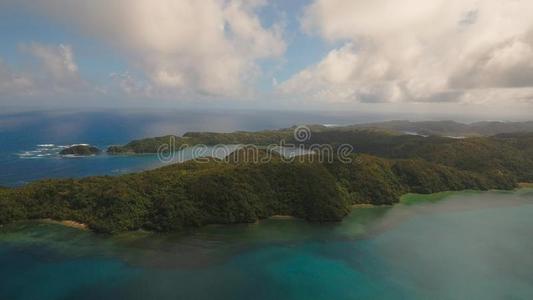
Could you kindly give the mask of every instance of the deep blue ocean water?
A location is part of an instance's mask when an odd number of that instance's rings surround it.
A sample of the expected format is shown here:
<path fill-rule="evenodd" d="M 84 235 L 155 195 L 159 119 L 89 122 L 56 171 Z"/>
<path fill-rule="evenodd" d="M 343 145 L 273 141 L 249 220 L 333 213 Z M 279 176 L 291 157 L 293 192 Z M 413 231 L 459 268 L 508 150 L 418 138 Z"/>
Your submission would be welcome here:
<path fill-rule="evenodd" d="M 380 120 L 380 116 L 333 113 L 299 113 L 277 112 L 229 111 L 188 111 L 172 110 L 142 111 L 129 110 L 125 111 L 96 111 L 90 112 L 58 111 L 0 114 L 0 186 L 18 186 L 38 179 L 49 178 L 80 177 L 92 175 L 115 175 L 157 167 L 162 165 L 155 155 L 129 156 L 110 156 L 104 155 L 93 157 L 64 158 L 57 155 L 61 148 L 74 144 L 90 144 L 104 149 L 111 145 L 124 144 L 134 139 L 172 134 L 180 135 L 189 131 L 231 132 L 239 130 L 255 131 L 260 130 L 285 128 L 300 124 L 350 124 Z"/>
<path fill-rule="evenodd" d="M 514 192 L 457 193 L 439 202 L 404 206 L 357 209 L 340 224 L 311 224 L 298 220 L 266 220 L 256 224 L 225 226 L 209 226 L 195 231 L 170 234 L 136 232 L 113 236 L 100 235 L 52 224 L 29 222 L 0 227 L 0 299 L 533 299 L 533 190 L 521 190 Z M 109 145 L 126 143 L 132 139 L 167 134 L 181 134 L 187 131 L 225 131 L 274 129 L 305 123 L 349 124 L 379 120 L 378 115 L 373 117 L 319 113 L 190 112 L 177 111 L 154 112 L 38 112 L 0 115 L 0 185 L 17 186 L 37 179 L 119 174 L 161 166 L 156 156 L 102 156 L 78 158 L 61 158 L 57 154 L 61 146 L 85 142 L 103 148 Z"/>

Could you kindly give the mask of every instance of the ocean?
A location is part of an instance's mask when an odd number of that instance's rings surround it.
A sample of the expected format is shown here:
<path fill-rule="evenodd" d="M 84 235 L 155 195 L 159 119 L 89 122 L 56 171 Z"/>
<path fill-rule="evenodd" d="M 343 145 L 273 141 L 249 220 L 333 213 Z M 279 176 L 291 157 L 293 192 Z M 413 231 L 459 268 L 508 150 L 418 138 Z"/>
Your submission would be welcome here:
<path fill-rule="evenodd" d="M 120 111 L 46 111 L 0 114 L 0 186 L 19 186 L 39 179 L 52 178 L 80 177 L 96 175 L 116 175 L 158 167 L 164 165 L 155 155 L 122 156 L 62 157 L 57 154 L 65 147 L 75 144 L 89 144 L 104 149 L 111 145 L 120 145 L 135 139 L 173 134 L 181 135 L 189 131 L 231 132 L 240 130 L 253 131 L 286 128 L 300 124 L 350 124 L 381 120 L 385 116 L 335 113 L 307 113 L 236 111 L 192 111 L 170 110 L 138 111 L 134 110 Z"/>
<path fill-rule="evenodd" d="M 165 234 L 138 232 L 107 236 L 53 224 L 29 222 L 5 226 L 0 231 L 0 299 L 508 299 L 533 299 L 533 261 L 530 257 L 533 250 L 533 190 L 521 190 L 514 192 L 472 192 L 454 193 L 440 201 L 390 207 L 358 208 L 340 224 L 312 224 L 299 220 L 265 220 L 255 224 L 224 226 L 209 226 L 188 232 Z"/>
<path fill-rule="evenodd" d="M 533 217 L 533 189 L 524 189 L 511 192 L 454 192 L 439 201 L 416 201 L 411 205 L 401 204 L 390 207 L 357 208 L 343 222 L 331 224 L 313 224 L 294 219 L 264 220 L 256 224 L 213 226 L 182 232 L 161 234 L 139 231 L 112 236 L 102 235 L 49 223 L 25 222 L 0 227 L 0 299 L 533 299 Z M 164 165 L 155 155 L 66 158 L 57 155 L 62 147 L 79 143 L 95 145 L 101 148 L 139 138 L 168 134 L 182 134 L 188 131 L 214 131 L 257 130 L 281 128 L 305 123 L 330 124 L 352 124 L 379 120 L 384 117 L 319 113 L 228 112 L 140 111 L 90 112 L 55 111 L 0 114 L 0 186 L 18 186 L 40 179 L 124 174 Z"/>

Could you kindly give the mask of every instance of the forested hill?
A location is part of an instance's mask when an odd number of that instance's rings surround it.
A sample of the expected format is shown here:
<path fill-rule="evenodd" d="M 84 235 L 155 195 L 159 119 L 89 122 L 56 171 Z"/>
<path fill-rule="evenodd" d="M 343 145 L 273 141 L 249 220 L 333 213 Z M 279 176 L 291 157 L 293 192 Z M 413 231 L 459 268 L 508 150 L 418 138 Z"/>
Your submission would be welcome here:
<path fill-rule="evenodd" d="M 451 121 L 435 121 L 415 122 L 399 120 L 393 121 L 353 125 L 347 128 L 378 128 L 406 133 L 424 135 L 428 136 L 435 135 L 440 136 L 461 137 L 490 136 L 504 133 L 533 132 L 533 121 L 525 122 L 477 122 L 468 124 Z"/>
<path fill-rule="evenodd" d="M 315 130 L 307 144 L 317 143 L 333 145 L 350 144 L 355 148 L 350 161 L 337 158 L 320 162 L 309 155 L 306 159 L 288 162 L 271 152 L 260 149 L 257 155 L 273 155 L 265 162 L 250 162 L 239 159 L 247 149 L 240 149 L 225 160 L 210 159 L 176 164 L 150 171 L 113 177 L 103 176 L 80 179 L 44 180 L 13 189 L 0 188 L 0 224 L 21 220 L 49 218 L 57 220 L 71 220 L 85 223 L 93 230 L 101 232 L 115 232 L 142 229 L 165 231 L 207 224 L 254 222 L 259 219 L 278 214 L 295 216 L 317 222 L 338 221 L 348 214 L 352 204 L 392 204 L 398 202 L 401 195 L 408 192 L 427 193 L 451 190 L 478 189 L 514 189 L 519 182 L 533 182 L 533 134 L 505 134 L 489 137 L 459 139 L 402 135 L 372 130 Z M 271 136 L 266 134 L 261 139 L 267 139 Z M 278 134 L 289 134 L 280 130 Z"/>
<path fill-rule="evenodd" d="M 293 137 L 293 129 L 284 129 L 280 130 L 249 132 L 218 133 L 208 132 L 190 132 L 186 133 L 182 136 L 169 135 L 165 136 L 142 139 L 132 141 L 125 145 L 119 146 L 110 146 L 107 151 L 110 154 L 130 154 L 157 153 L 158 149 L 163 145 L 168 145 L 172 143 L 177 149 L 183 146 L 203 145 L 232 144 L 264 145 L 275 144 L 279 144 L 281 140 L 288 141 L 292 141 Z"/>
<path fill-rule="evenodd" d="M 386 136 L 419 135 L 424 137 L 435 136 L 459 138 L 472 137 L 485 137 L 508 133 L 533 133 L 533 122 L 482 122 L 467 124 L 449 121 L 412 122 L 408 121 L 391 121 L 387 122 L 362 124 L 348 126 L 330 127 L 322 125 L 307 125 L 313 135 L 317 133 L 328 133 L 332 134 L 350 132 L 364 136 L 371 135 Z M 199 132 L 189 132 L 181 136 L 171 135 L 134 140 L 125 145 L 112 146 L 107 149 L 108 154 L 133 154 L 156 153 L 162 145 L 167 145 L 172 141 L 177 148 L 187 145 L 245 144 L 262 145 L 279 144 L 282 140 L 287 143 L 294 143 L 294 128 L 253 132 L 247 132 L 241 131 L 229 133 Z"/>

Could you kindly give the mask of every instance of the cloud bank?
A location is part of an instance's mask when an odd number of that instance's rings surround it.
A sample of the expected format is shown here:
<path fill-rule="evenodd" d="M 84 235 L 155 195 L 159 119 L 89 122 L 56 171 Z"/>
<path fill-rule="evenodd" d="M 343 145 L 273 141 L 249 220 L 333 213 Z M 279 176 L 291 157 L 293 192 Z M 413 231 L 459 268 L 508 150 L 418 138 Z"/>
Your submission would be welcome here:
<path fill-rule="evenodd" d="M 329 43 L 342 45 L 331 51 L 319 62 L 302 70 L 278 86 L 278 91 L 281 95 L 331 103 L 376 102 L 451 102 L 474 103 L 490 101 L 511 102 L 533 102 L 533 20 L 531 16 L 533 2 L 525 0 L 407 0 L 403 1 L 387 0 L 316 0 L 306 8 L 301 23 L 302 29 L 309 34 L 317 35 Z"/>
<path fill-rule="evenodd" d="M 81 1 L 55 0 L 43 0 L 36 3 L 27 3 L 26 7 L 51 17 L 105 42 L 120 51 L 136 69 L 141 71 L 143 78 L 135 78 L 129 74 L 123 74 L 119 76 L 120 85 L 126 87 L 128 93 L 135 91 L 157 95 L 194 95 L 238 97 L 251 93 L 250 87 L 261 72 L 258 64 L 258 60 L 282 57 L 286 47 L 282 34 L 282 26 L 276 23 L 267 28 L 261 24 L 256 11 L 266 4 L 262 1 L 184 0 L 180 1 L 168 0 L 121 0 L 111 1 L 103 0 Z M 141 88 L 131 88 L 139 85 L 148 85 Z M 145 83 L 133 83 L 134 79 Z"/>
<path fill-rule="evenodd" d="M 75 99 L 78 106 L 87 103 L 119 106 L 128 104 L 205 106 L 214 104 L 222 106 L 274 108 L 351 109 L 371 106 L 375 110 L 422 109 L 430 111 L 450 106 L 461 112 L 466 107 L 499 112 L 505 107 L 526 114 L 533 104 L 533 2 L 524 0 L 373 0 L 311 0 L 301 6 L 300 15 L 286 15 L 295 4 L 281 1 L 253 0 L 103 0 L 81 1 L 57 0 L 0 0 L 0 8 L 14 8 L 29 17 L 36 16 L 66 32 L 40 37 L 37 29 L 33 35 L 40 43 L 24 40 L 17 46 L 21 54 L 13 61 L 0 61 L 0 101 L 9 104 L 17 97 L 31 103 L 65 102 Z M 106 62 L 118 57 L 119 63 L 108 66 L 89 50 L 80 48 L 86 43 L 109 50 L 110 56 L 104 58 Z M 82 37 L 78 40 L 57 42 L 57 37 L 68 38 L 73 36 Z M 314 57 L 323 47 L 330 50 L 319 59 Z M 86 79 L 98 68 L 98 79 Z M 286 19 L 299 20 L 300 28 L 296 27 Z M 318 47 L 309 51 L 296 52 L 307 46 Z M 269 18 L 264 16 L 276 10 L 279 14 Z M 90 71 L 83 69 L 95 62 Z M 110 75 L 103 79 L 102 71 Z"/>

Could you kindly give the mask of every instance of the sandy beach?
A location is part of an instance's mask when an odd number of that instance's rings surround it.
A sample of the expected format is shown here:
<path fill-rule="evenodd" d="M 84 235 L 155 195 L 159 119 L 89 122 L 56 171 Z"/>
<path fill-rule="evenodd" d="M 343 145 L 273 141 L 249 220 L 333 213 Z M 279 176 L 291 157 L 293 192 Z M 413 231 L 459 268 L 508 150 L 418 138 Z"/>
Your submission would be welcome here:
<path fill-rule="evenodd" d="M 88 230 L 88 226 L 85 224 L 70 220 L 66 220 L 60 221 L 49 219 L 44 219 L 43 222 L 57 224 L 72 228 L 74 228 L 82 230 Z"/>

